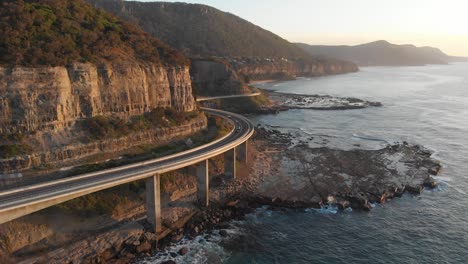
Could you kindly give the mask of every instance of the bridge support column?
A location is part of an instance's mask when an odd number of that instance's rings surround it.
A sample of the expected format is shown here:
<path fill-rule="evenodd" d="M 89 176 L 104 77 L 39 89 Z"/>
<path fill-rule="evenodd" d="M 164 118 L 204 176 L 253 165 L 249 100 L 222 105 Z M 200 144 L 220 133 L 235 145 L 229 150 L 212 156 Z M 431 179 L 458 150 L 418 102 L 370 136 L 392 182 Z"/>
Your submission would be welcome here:
<path fill-rule="evenodd" d="M 229 150 L 224 153 L 224 171 L 226 176 L 231 179 L 235 179 L 236 177 L 236 149 L 234 148 L 230 150 Z"/>
<path fill-rule="evenodd" d="M 245 163 L 247 161 L 248 149 L 247 142 L 249 141 L 246 141 L 240 145 L 236 147 L 237 152 L 237 156 L 238 160 Z"/>
<path fill-rule="evenodd" d="M 146 205 L 147 221 L 152 224 L 154 228 L 156 233 L 161 232 L 162 230 L 161 207 L 161 203 L 160 174 L 155 175 L 146 179 Z"/>
<path fill-rule="evenodd" d="M 196 174 L 197 180 L 197 198 L 201 203 L 203 205 L 207 207 L 209 206 L 209 167 L 208 160 L 204 160 L 206 161 L 200 162 L 201 163 L 195 165 Z"/>

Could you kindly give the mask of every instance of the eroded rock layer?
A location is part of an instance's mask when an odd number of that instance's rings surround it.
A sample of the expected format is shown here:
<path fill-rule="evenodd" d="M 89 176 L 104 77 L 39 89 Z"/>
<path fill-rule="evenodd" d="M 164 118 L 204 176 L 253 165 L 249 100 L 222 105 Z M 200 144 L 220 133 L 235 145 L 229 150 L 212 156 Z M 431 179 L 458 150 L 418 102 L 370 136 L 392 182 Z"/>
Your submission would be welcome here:
<path fill-rule="evenodd" d="M 172 107 L 180 111 L 192 111 L 195 107 L 192 91 L 189 68 L 184 66 L 170 67 L 163 67 L 152 64 L 141 64 L 99 65 L 75 63 L 66 67 L 44 67 L 32 68 L 26 67 L 0 68 L 0 133 L 7 133 L 30 132 L 46 129 L 60 129 L 68 127 L 75 123 L 78 119 L 102 115 L 117 115 L 123 117 L 141 114 L 156 107 Z"/>

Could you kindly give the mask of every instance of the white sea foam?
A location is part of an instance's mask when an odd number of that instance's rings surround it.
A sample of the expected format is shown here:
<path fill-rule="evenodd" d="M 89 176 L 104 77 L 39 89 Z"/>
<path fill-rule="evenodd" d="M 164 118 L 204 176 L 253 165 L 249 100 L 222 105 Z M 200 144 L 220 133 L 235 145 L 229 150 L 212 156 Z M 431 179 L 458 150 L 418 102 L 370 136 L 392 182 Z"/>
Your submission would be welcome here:
<path fill-rule="evenodd" d="M 365 135 L 356 134 L 352 134 L 353 137 L 358 139 L 372 141 L 378 141 L 388 143 L 388 141 L 384 139 L 374 137 Z"/>
<path fill-rule="evenodd" d="M 205 235 L 196 237 L 192 240 L 185 238 L 176 244 L 171 245 L 170 247 L 154 256 L 143 260 L 139 263 L 146 264 L 158 264 L 169 260 L 173 260 L 177 263 L 222 263 L 229 258 L 230 254 L 223 249 L 219 242 L 223 239 L 219 234 L 220 233 L 216 231 L 210 236 Z M 182 256 L 176 253 L 183 247 L 190 249 L 186 255 Z M 228 234 L 234 234 L 235 232 L 228 231 Z M 174 258 L 171 254 L 177 254 Z"/>
<path fill-rule="evenodd" d="M 306 212 L 312 212 L 322 214 L 337 214 L 339 210 L 335 205 L 324 205 L 320 207 L 322 208 L 316 209 L 318 208 L 310 208 L 303 210 Z"/>

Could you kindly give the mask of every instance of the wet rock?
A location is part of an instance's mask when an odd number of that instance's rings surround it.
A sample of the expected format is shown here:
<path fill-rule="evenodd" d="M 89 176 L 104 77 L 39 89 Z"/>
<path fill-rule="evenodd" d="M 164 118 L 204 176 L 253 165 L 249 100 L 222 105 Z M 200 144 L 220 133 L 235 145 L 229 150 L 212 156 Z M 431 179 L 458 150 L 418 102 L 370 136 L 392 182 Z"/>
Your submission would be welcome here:
<path fill-rule="evenodd" d="M 405 190 L 406 190 L 404 186 L 400 188 L 395 188 L 395 191 L 394 196 L 396 197 L 400 197 L 404 194 Z"/>
<path fill-rule="evenodd" d="M 230 227 L 230 224 L 227 222 L 223 222 L 219 224 L 218 227 L 222 229 L 226 229 Z"/>
<path fill-rule="evenodd" d="M 227 231 L 223 229 L 224 230 L 220 230 L 219 232 L 220 236 L 225 237 L 228 235 Z"/>
<path fill-rule="evenodd" d="M 223 212 L 223 216 L 226 218 L 232 217 L 230 216 L 232 215 L 231 211 L 226 210 L 226 211 Z"/>
<path fill-rule="evenodd" d="M 161 263 L 162 264 L 178 264 L 173 260 L 168 260 Z"/>
<path fill-rule="evenodd" d="M 350 202 L 347 200 L 341 199 L 337 199 L 336 203 L 337 207 L 341 210 L 343 210 L 350 207 Z"/>
<path fill-rule="evenodd" d="M 405 189 L 407 189 L 405 190 L 412 194 L 417 194 L 417 195 L 421 194 L 423 190 L 423 186 L 421 185 L 406 185 Z"/>
<path fill-rule="evenodd" d="M 179 255 L 183 256 L 187 254 L 189 250 L 187 247 L 182 247 L 184 248 L 181 248 L 178 252 Z"/>
<path fill-rule="evenodd" d="M 370 209 L 370 205 L 369 205 L 367 197 L 363 194 L 362 193 L 358 193 L 353 195 L 348 198 L 350 205 L 351 208 L 354 209 L 361 209 L 366 210 Z"/>
<path fill-rule="evenodd" d="M 424 187 L 431 188 L 431 189 L 437 187 L 438 184 L 437 183 L 432 177 L 429 176 L 424 180 L 423 185 Z"/>
<path fill-rule="evenodd" d="M 381 195 L 380 200 L 379 202 L 382 203 L 386 202 L 388 200 L 392 199 L 394 196 L 394 190 L 388 191 L 390 190 L 387 190 Z"/>
<path fill-rule="evenodd" d="M 170 256 L 174 258 L 177 257 L 177 253 L 174 252 L 170 252 Z"/>
<path fill-rule="evenodd" d="M 440 166 L 435 166 L 437 167 L 433 167 L 428 170 L 429 174 L 433 175 L 437 175 L 438 174 L 440 170 Z"/>

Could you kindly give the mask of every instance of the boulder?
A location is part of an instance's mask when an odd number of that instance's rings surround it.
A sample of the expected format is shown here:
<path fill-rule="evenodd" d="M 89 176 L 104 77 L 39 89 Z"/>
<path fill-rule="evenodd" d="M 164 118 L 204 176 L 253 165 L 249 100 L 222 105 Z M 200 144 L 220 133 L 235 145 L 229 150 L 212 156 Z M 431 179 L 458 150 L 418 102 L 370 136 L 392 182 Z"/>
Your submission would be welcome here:
<path fill-rule="evenodd" d="M 183 235 L 182 233 L 178 234 L 174 234 L 171 238 L 171 242 L 173 243 L 176 243 L 180 241 L 181 239 L 182 241 Z"/>
<path fill-rule="evenodd" d="M 185 247 L 181 248 L 178 252 L 178 254 L 183 256 L 187 254 L 189 250 L 187 247 Z"/>
<path fill-rule="evenodd" d="M 431 189 L 437 187 L 438 184 L 437 183 L 431 176 L 429 176 L 424 180 L 423 185 L 424 187 L 431 188 Z"/>
<path fill-rule="evenodd" d="M 228 235 L 227 231 L 223 229 L 224 230 L 220 230 L 219 232 L 220 236 L 225 237 Z"/>
<path fill-rule="evenodd" d="M 147 252 L 151 250 L 151 244 L 147 241 L 143 241 L 141 244 L 136 247 L 136 252 L 138 253 Z"/>
<path fill-rule="evenodd" d="M 409 193 L 413 194 L 417 194 L 417 195 L 421 194 L 421 193 L 423 190 L 424 189 L 422 185 L 406 185 L 405 188 Z"/>

